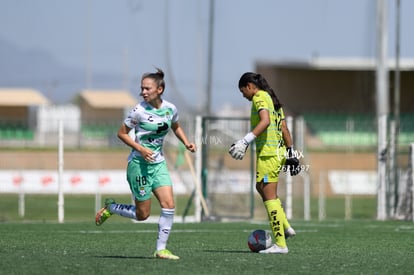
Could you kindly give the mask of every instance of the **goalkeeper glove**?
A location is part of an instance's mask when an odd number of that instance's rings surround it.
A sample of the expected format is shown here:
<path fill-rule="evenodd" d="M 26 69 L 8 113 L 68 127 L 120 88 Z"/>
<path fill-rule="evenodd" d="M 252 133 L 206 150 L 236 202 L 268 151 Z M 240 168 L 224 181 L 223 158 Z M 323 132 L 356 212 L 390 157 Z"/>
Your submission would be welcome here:
<path fill-rule="evenodd" d="M 231 145 L 230 150 L 229 148 L 229 153 L 234 159 L 238 160 L 242 160 L 245 155 L 247 149 L 249 145 L 256 137 L 252 132 L 249 132 L 244 138 Z"/>
<path fill-rule="evenodd" d="M 297 157 L 295 156 L 294 151 L 292 147 L 287 147 L 287 151 L 286 153 L 287 155 L 285 164 L 290 172 L 291 176 L 294 176 L 300 173 L 301 170 L 300 163 Z"/>

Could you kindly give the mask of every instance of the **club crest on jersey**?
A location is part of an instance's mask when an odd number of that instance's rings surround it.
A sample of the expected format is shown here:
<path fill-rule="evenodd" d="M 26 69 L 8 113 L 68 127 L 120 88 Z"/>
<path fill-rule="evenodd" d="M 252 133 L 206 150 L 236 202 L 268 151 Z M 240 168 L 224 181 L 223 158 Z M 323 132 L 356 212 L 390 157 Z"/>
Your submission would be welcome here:
<path fill-rule="evenodd" d="M 165 116 L 167 120 L 171 120 L 172 119 L 172 115 L 168 110 L 165 115 Z"/>
<path fill-rule="evenodd" d="M 139 192 L 140 196 L 145 196 L 146 195 L 146 191 L 145 191 L 144 187 L 140 187 L 140 188 Z"/>

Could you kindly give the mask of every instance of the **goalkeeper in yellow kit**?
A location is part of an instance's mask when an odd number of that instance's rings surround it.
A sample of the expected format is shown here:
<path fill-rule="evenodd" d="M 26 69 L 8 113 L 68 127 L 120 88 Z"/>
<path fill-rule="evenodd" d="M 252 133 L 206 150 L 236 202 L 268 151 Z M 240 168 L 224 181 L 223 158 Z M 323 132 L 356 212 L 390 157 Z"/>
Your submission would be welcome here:
<path fill-rule="evenodd" d="M 278 180 L 280 171 L 285 169 L 290 171 L 291 175 L 297 175 L 300 171 L 299 161 L 295 156 L 292 146 L 292 139 L 286 124 L 283 110 L 281 104 L 272 88 L 268 84 L 266 80 L 262 75 L 250 72 L 247 72 L 241 76 L 238 87 L 245 98 L 252 102 L 251 113 L 251 132 L 247 133 L 244 138 L 234 143 L 230 148 L 229 152 L 232 157 L 239 160 L 243 158 L 250 143 L 255 141 L 256 145 L 256 189 L 261 196 L 268 214 L 270 226 L 274 236 L 275 244 L 269 248 L 258 252 L 261 253 L 272 253 L 285 254 L 289 252 L 286 243 L 286 238 L 296 235 L 288 221 L 277 193 Z"/>

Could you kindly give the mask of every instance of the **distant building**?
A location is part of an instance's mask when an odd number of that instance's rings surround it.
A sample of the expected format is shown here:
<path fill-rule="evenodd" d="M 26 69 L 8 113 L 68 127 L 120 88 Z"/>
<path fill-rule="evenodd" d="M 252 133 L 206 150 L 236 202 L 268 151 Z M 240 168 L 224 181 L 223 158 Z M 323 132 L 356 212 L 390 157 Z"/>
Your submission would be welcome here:
<path fill-rule="evenodd" d="M 306 124 L 307 132 L 314 144 L 326 146 L 375 146 L 377 142 L 377 124 L 376 115 L 377 111 L 376 72 L 376 59 L 346 58 L 315 58 L 310 60 L 295 60 L 261 61 L 256 63 L 256 71 L 264 75 L 284 106 L 285 114 L 297 117 L 302 116 Z M 401 59 L 400 64 L 400 129 L 399 140 L 400 144 L 408 144 L 414 141 L 414 59 Z M 392 118 L 394 103 L 395 60 L 388 60 L 388 82 L 389 96 L 388 101 L 389 117 Z"/>
<path fill-rule="evenodd" d="M 276 92 L 279 98 L 286 106 L 285 110 L 295 115 L 311 113 L 331 112 L 372 114 L 376 114 L 376 63 L 374 59 L 352 58 L 317 58 L 309 60 L 294 60 L 260 61 L 256 63 L 256 71 L 264 75 Z M 401 113 L 414 112 L 414 66 L 414 59 L 401 59 L 400 64 L 400 96 L 400 107 Z M 391 59 L 388 63 L 389 73 L 389 93 L 390 111 L 393 103 L 394 93 L 394 79 L 395 61 Z"/>
<path fill-rule="evenodd" d="M 50 105 L 50 101 L 40 92 L 34 89 L 26 88 L 0 88 L 0 116 L 2 124 L 7 124 L 11 127 L 20 126 L 29 127 L 28 122 L 30 119 L 31 109 L 37 107 Z"/>
<path fill-rule="evenodd" d="M 138 101 L 128 91 L 120 90 L 81 90 L 76 101 L 81 111 L 82 123 L 87 125 L 98 124 L 108 124 L 115 123 L 120 124 L 125 117 L 126 112 L 136 105 Z"/>

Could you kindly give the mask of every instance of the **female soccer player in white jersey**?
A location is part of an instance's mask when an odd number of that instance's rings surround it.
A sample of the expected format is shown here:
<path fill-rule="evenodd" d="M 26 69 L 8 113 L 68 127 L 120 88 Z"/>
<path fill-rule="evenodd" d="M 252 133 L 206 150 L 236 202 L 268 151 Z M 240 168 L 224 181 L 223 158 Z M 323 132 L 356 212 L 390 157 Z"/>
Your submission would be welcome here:
<path fill-rule="evenodd" d="M 247 100 L 252 101 L 251 114 L 251 131 L 242 139 L 234 143 L 229 150 L 230 155 L 235 159 L 242 159 L 244 156 L 249 144 L 255 140 L 256 148 L 256 188 L 262 199 L 267 212 L 270 225 L 275 240 L 275 244 L 269 248 L 258 252 L 261 253 L 276 253 L 285 254 L 289 252 L 286 243 L 286 238 L 297 234 L 289 224 L 277 192 L 279 173 L 283 168 L 288 168 L 292 176 L 300 172 L 299 160 L 294 156 L 292 145 L 292 139 L 286 124 L 283 110 L 281 104 L 273 90 L 268 84 L 265 78 L 259 74 L 249 72 L 242 75 L 239 81 L 239 90 Z"/>
<path fill-rule="evenodd" d="M 140 221 L 146 220 L 150 214 L 152 192 L 158 200 L 161 208 L 161 212 L 158 227 L 158 235 L 154 257 L 164 259 L 171 259 L 176 260 L 180 258 L 171 253 L 166 247 L 170 232 L 172 227 L 175 209 L 173 194 L 172 182 L 167 167 L 162 148 L 164 139 L 170 128 L 189 151 L 195 152 L 196 148 L 195 144 L 189 142 L 183 130 L 178 123 L 178 113 L 176 107 L 171 103 L 161 98 L 165 89 L 164 72 L 157 68 L 157 72 L 143 74 L 141 81 L 141 95 L 144 99 L 130 113 L 121 126 L 118 132 L 118 136 L 124 143 L 132 148 L 128 159 L 127 176 L 131 191 L 135 199 L 135 205 L 118 204 L 112 199 L 107 199 L 104 206 L 95 216 L 96 225 L 100 225 L 112 215 L 115 214 Z M 135 141 L 130 137 L 129 133 L 132 128 L 135 132 Z"/>

